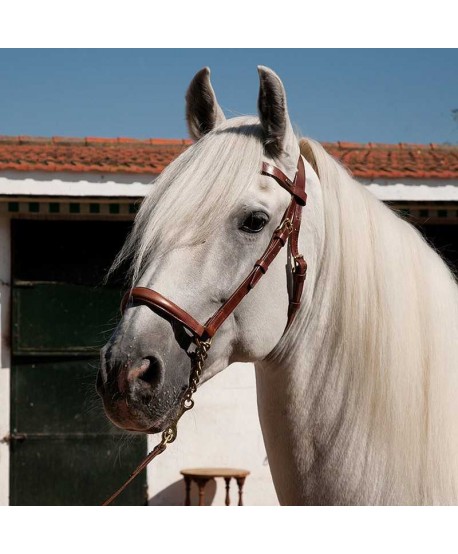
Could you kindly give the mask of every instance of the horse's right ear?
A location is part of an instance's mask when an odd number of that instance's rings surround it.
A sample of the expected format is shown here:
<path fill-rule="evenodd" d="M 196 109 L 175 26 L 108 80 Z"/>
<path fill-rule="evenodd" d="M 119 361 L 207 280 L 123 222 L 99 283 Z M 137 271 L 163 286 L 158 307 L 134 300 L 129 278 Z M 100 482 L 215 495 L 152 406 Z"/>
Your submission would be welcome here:
<path fill-rule="evenodd" d="M 206 66 L 196 74 L 189 85 L 186 95 L 186 117 L 189 133 L 194 140 L 198 140 L 214 128 L 225 121 L 225 117 L 218 103 L 210 81 L 210 69 Z"/>
<path fill-rule="evenodd" d="M 273 158 L 278 158 L 285 150 L 285 144 L 294 134 L 288 114 L 286 100 L 286 94 L 282 82 L 276 73 L 270 69 L 264 66 L 258 66 L 258 70 L 260 81 L 260 85 L 258 101 L 258 110 L 263 133 L 263 141 L 266 152 Z"/>

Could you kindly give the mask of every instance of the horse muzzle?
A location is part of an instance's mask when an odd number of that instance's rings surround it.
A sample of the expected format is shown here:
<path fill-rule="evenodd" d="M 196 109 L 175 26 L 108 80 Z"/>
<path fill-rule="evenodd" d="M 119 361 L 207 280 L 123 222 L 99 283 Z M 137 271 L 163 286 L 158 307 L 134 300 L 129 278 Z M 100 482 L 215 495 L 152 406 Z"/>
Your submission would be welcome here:
<path fill-rule="evenodd" d="M 96 390 L 102 399 L 107 417 L 117 426 L 125 430 L 149 433 L 156 433 L 162 431 L 175 416 L 179 408 L 180 398 L 187 386 L 188 376 L 184 373 L 182 381 L 175 377 L 182 372 L 165 372 L 165 364 L 159 354 L 155 353 L 145 354 L 139 354 L 135 359 L 119 356 L 119 352 L 114 353 L 112 348 L 105 346 L 101 352 L 101 362 L 97 378 Z"/>

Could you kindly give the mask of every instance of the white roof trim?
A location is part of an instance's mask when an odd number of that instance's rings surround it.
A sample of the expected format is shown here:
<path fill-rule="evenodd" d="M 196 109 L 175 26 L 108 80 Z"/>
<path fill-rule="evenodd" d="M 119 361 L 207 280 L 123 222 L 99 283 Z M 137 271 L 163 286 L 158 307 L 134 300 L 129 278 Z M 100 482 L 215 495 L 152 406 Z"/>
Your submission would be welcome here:
<path fill-rule="evenodd" d="M 148 174 L 142 175 L 125 174 L 67 173 L 56 173 L 52 174 L 41 172 L 20 173 L 16 171 L 0 172 L 0 196 L 57 197 L 82 197 L 141 198 L 147 194 L 156 176 Z M 427 180 L 405 179 L 403 183 L 390 180 L 381 180 L 374 182 L 360 180 L 375 196 L 384 201 L 458 201 L 458 180 Z"/>
<path fill-rule="evenodd" d="M 7 174 L 0 174 L 0 195 L 14 196 L 65 197 L 117 197 L 136 198 L 145 196 L 149 191 L 155 176 L 151 175 L 108 175 L 86 174 L 56 174 L 50 179 L 47 173 L 45 178 L 43 174 L 29 174 L 23 176 L 15 172 Z"/>
<path fill-rule="evenodd" d="M 367 189 L 371 191 L 376 197 L 383 201 L 458 201 L 458 183 L 450 184 L 446 184 L 439 185 L 434 184 L 409 184 L 407 185 L 402 183 L 390 184 L 371 183 L 366 185 Z"/>

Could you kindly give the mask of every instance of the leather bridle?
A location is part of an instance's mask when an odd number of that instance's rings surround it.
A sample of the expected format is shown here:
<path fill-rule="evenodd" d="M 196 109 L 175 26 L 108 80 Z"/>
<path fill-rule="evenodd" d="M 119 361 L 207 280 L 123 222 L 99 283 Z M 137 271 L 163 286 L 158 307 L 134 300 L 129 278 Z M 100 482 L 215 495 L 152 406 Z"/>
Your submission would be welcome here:
<path fill-rule="evenodd" d="M 177 435 L 177 424 L 184 412 L 192 408 L 194 404 L 192 397 L 198 386 L 212 338 L 223 323 L 233 312 L 244 297 L 253 289 L 280 251 L 289 240 L 289 253 L 292 260 L 292 284 L 289 294 L 288 318 L 285 333 L 295 318 L 300 305 L 307 268 L 306 262 L 298 250 L 298 245 L 302 211 L 302 207 L 306 205 L 307 196 L 305 191 L 306 179 L 304 161 L 300 154 L 293 182 L 278 168 L 263 161 L 261 174 L 274 178 L 278 184 L 291 194 L 291 199 L 280 224 L 275 230 L 268 245 L 263 254 L 256 262 L 250 273 L 233 293 L 208 320 L 205 324 L 201 324 L 183 309 L 156 291 L 145 287 L 135 287 L 124 295 L 121 307 L 122 312 L 131 305 L 145 305 L 162 317 L 172 323 L 177 338 L 177 324 L 191 333 L 190 341 L 195 344 L 195 350 L 188 353 L 193 363 L 188 386 L 181 397 L 178 413 L 173 422 L 163 431 L 161 441 L 138 466 L 122 486 L 102 504 L 110 505 L 128 485 L 153 459 L 164 451 L 169 443 L 173 442 Z"/>
<path fill-rule="evenodd" d="M 292 284 L 289 297 L 288 319 L 285 331 L 289 328 L 299 308 L 306 274 L 307 264 L 303 257 L 298 250 L 298 244 L 301 221 L 302 208 L 306 203 L 307 196 L 305 190 L 306 180 L 303 156 L 299 156 L 295 178 L 293 182 L 278 168 L 264 161 L 262 165 L 261 174 L 274 178 L 278 184 L 291 194 L 291 200 L 284 214 L 280 225 L 276 228 L 266 249 L 263 254 L 256 262 L 252 270 L 235 291 L 208 320 L 204 325 L 200 323 L 186 311 L 158 292 L 145 287 L 136 287 L 127 292 L 122 301 L 122 311 L 132 304 L 144 304 L 160 316 L 175 324 L 181 325 L 191 333 L 193 340 L 206 341 L 211 339 L 223 323 L 232 313 L 241 301 L 254 287 L 267 270 L 289 238 L 290 255 L 292 259 Z"/>

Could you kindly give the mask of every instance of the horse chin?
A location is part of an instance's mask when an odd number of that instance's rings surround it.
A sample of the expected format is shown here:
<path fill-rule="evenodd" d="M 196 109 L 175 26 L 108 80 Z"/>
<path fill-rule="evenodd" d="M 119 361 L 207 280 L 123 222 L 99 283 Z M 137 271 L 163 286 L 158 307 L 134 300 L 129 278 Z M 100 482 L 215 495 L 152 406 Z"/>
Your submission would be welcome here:
<path fill-rule="evenodd" d="M 178 407 L 174 407 L 163 415 L 155 414 L 153 418 L 151 414 L 145 414 L 143 410 L 135 407 L 127 402 L 124 397 L 113 402 L 108 403 L 104 403 L 105 412 L 109 420 L 117 427 L 123 430 L 132 432 L 148 434 L 156 434 L 162 432 L 175 422 L 179 409 Z"/>
<path fill-rule="evenodd" d="M 145 433 L 152 434 L 156 434 L 164 431 L 175 423 L 176 419 L 176 414 L 178 410 L 174 410 L 169 414 L 164 417 L 152 423 L 147 430 L 143 431 Z"/>

